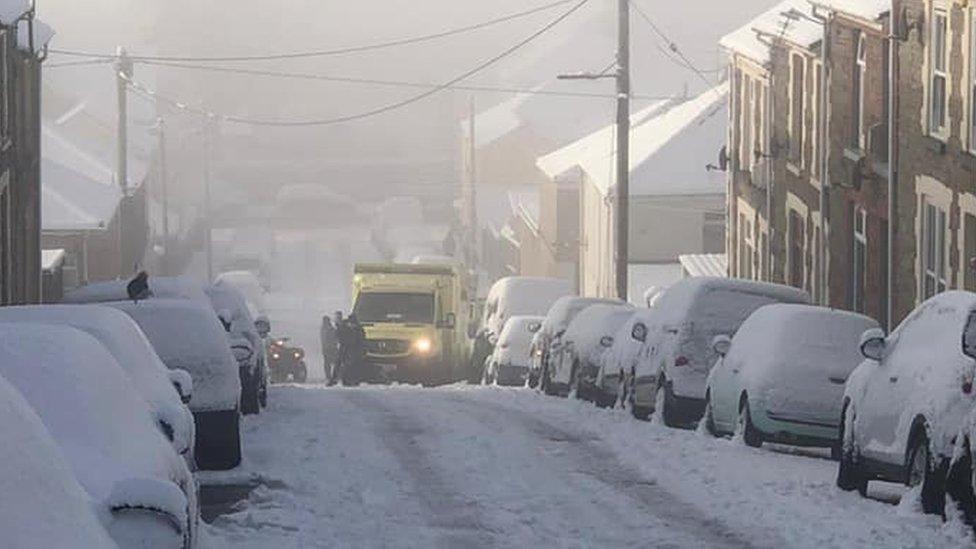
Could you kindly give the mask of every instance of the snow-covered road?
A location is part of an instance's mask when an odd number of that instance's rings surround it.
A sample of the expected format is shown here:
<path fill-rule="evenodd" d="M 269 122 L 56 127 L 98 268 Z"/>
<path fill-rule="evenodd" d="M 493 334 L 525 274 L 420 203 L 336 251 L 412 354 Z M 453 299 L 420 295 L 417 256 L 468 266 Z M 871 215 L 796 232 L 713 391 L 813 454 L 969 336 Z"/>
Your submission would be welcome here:
<path fill-rule="evenodd" d="M 211 547 L 612 547 L 909 547 L 959 546 L 973 543 L 965 527 L 956 521 L 946 524 L 911 512 L 909 504 L 898 506 L 839 492 L 833 486 L 835 463 L 807 453 L 751 449 L 737 443 L 634 421 L 621 411 L 607 412 L 581 403 L 543 397 L 525 390 L 457 386 L 431 390 L 409 387 L 343 389 L 318 386 L 273 388 L 269 412 L 247 420 L 245 462 L 240 471 L 203 477 L 204 483 L 252 478 L 262 483 L 233 513 L 219 517 L 209 529 Z M 883 485 L 878 499 L 898 499 L 899 489 Z"/>

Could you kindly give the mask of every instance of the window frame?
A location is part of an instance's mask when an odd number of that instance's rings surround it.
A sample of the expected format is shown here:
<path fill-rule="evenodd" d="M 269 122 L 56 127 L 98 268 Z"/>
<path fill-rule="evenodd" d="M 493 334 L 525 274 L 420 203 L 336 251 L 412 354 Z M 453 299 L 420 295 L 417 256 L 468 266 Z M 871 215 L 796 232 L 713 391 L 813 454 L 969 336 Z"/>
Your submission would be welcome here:
<path fill-rule="evenodd" d="M 927 60 L 928 68 L 927 82 L 928 94 L 926 109 L 927 113 L 929 135 L 943 141 L 947 139 L 951 122 L 948 110 L 949 104 L 950 82 L 950 61 L 949 57 L 951 48 L 949 11 L 946 6 L 933 4 L 930 13 Z M 936 80 L 942 80 L 942 90 L 939 117 L 936 116 Z M 940 29 L 942 38 L 941 49 L 936 47 L 937 37 Z M 942 63 L 940 68 L 937 61 L 941 58 Z"/>
<path fill-rule="evenodd" d="M 822 81 L 822 62 L 818 59 L 814 59 L 812 73 L 813 91 L 811 104 L 811 108 L 813 123 L 813 128 L 811 144 L 811 170 L 810 168 L 811 179 L 819 184 L 822 178 L 822 167 L 821 156 L 825 152 L 822 150 L 825 133 L 822 126 L 820 108 L 821 110 L 822 95 L 824 92 Z"/>
<path fill-rule="evenodd" d="M 754 141 L 753 133 L 754 127 L 754 114 L 752 94 L 753 92 L 752 79 L 748 74 L 743 74 L 741 83 L 740 96 L 741 107 L 740 120 L 741 127 L 740 136 L 740 144 L 739 157 L 741 166 L 744 171 L 751 171 L 754 163 L 754 156 L 751 150 L 751 146 Z"/>
<path fill-rule="evenodd" d="M 948 276 L 949 272 L 947 248 L 949 238 L 948 211 L 932 200 L 924 193 L 921 197 L 921 238 L 919 254 L 921 265 L 919 288 L 920 301 L 924 301 L 947 290 L 950 286 Z M 929 281 L 933 291 L 929 291 Z"/>
<path fill-rule="evenodd" d="M 805 80 L 807 59 L 800 53 L 793 51 L 790 55 L 790 83 L 788 116 L 789 160 L 800 167 L 804 167 L 804 150 L 805 144 L 804 135 L 805 125 L 804 121 L 805 109 Z"/>
<path fill-rule="evenodd" d="M 856 94 L 853 100 L 852 104 L 856 110 L 855 114 L 852 118 L 854 125 L 853 137 L 855 146 L 862 151 L 866 150 L 867 140 L 867 134 L 865 110 L 865 93 L 867 70 L 867 40 L 864 32 L 859 32 L 857 49 L 855 57 L 854 73 L 855 81 L 852 91 Z"/>
<path fill-rule="evenodd" d="M 969 106 L 969 138 L 968 149 L 970 153 L 976 155 L 976 5 L 969 10 L 969 20 L 968 24 L 969 40 L 969 77 L 967 90 Z"/>

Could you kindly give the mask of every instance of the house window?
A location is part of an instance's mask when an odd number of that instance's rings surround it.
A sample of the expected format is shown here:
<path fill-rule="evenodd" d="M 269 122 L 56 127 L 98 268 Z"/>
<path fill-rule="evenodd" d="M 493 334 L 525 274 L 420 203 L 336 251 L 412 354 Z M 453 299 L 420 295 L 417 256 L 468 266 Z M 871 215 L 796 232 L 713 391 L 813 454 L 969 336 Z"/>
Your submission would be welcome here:
<path fill-rule="evenodd" d="M 821 236 L 821 231 L 819 219 L 815 217 L 814 220 L 813 238 L 811 243 L 814 249 L 811 255 L 811 274 L 810 281 L 812 302 L 816 304 L 820 304 L 820 284 L 821 276 L 820 267 L 821 263 L 819 259 L 820 252 L 819 248 Z"/>
<path fill-rule="evenodd" d="M 755 251 L 755 236 L 753 230 L 753 221 L 745 214 L 739 214 L 739 239 L 738 262 L 738 274 L 740 278 L 749 279 L 753 279 L 753 266 Z"/>
<path fill-rule="evenodd" d="M 853 237 L 852 286 L 851 308 L 857 312 L 864 312 L 867 263 L 867 212 L 862 208 L 854 207 Z"/>
<path fill-rule="evenodd" d="M 947 100 L 948 84 L 948 47 L 947 36 L 948 28 L 946 11 L 942 9 L 936 9 L 933 13 L 930 37 L 930 51 L 929 130 L 932 135 L 941 137 L 945 135 L 948 127 Z"/>
<path fill-rule="evenodd" d="M 854 96 L 852 99 L 853 111 L 852 122 L 854 126 L 852 134 L 853 140 L 852 146 L 860 150 L 864 150 L 866 146 L 865 113 L 866 48 L 866 41 L 864 35 L 860 34 L 858 40 L 857 56 L 854 68 L 852 92 Z"/>
<path fill-rule="evenodd" d="M 804 120 L 803 122 L 805 60 L 801 55 L 795 54 L 791 56 L 791 87 L 789 117 L 789 133 L 790 159 L 798 164 L 802 164 L 803 156 L 803 138 Z"/>
<path fill-rule="evenodd" d="M 0 31 L 0 137 L 5 141 L 10 137 L 10 119 L 11 107 L 10 103 L 12 94 L 9 62 L 8 45 L 8 35 L 6 31 Z"/>
<path fill-rule="evenodd" d="M 753 109 L 754 113 L 753 122 L 753 128 L 754 142 L 752 148 L 752 152 L 753 166 L 765 149 L 764 145 L 765 141 L 765 96 L 763 84 L 760 80 L 755 80 L 753 84 L 754 88 L 752 96 L 754 102 Z"/>
<path fill-rule="evenodd" d="M 971 291 L 976 291 L 976 268 L 974 268 L 973 260 L 976 259 L 976 216 L 972 213 L 966 212 L 963 216 L 962 222 L 963 227 L 962 257 L 960 259 L 960 266 L 964 273 L 962 278 L 964 285 L 964 289 Z"/>
<path fill-rule="evenodd" d="M 922 211 L 921 249 L 922 277 L 920 292 L 923 300 L 931 297 L 946 290 L 947 284 L 947 259 L 946 255 L 947 229 L 947 212 L 932 203 L 923 196 L 921 201 Z"/>
<path fill-rule="evenodd" d="M 790 209 L 788 215 L 787 236 L 789 244 L 787 249 L 788 281 L 791 286 L 798 288 L 804 288 L 805 282 L 804 278 L 805 244 L 805 221 L 797 211 Z"/>
<path fill-rule="evenodd" d="M 702 236 L 703 244 L 702 251 L 705 253 L 725 253 L 725 239 L 726 217 L 724 212 L 705 212 L 703 215 Z"/>

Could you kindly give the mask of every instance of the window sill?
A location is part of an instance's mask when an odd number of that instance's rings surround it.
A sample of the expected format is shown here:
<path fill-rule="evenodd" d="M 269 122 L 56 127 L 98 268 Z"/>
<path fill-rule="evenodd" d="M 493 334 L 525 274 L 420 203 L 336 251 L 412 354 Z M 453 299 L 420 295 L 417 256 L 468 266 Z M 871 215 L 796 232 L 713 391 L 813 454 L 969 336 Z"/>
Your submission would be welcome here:
<path fill-rule="evenodd" d="M 801 174 L 803 170 L 792 162 L 792 161 L 788 161 L 786 165 L 786 170 L 794 176 L 799 177 Z"/>
<path fill-rule="evenodd" d="M 859 149 L 845 148 L 843 152 L 844 158 L 854 163 L 861 162 L 866 156 L 864 151 Z"/>

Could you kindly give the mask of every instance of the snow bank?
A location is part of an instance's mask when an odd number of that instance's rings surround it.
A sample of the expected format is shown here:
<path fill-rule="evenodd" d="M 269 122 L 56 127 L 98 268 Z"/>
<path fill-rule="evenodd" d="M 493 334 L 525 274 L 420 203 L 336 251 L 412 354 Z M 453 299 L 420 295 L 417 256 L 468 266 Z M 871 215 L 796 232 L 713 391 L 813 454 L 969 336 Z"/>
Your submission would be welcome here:
<path fill-rule="evenodd" d="M 549 312 L 550 308 L 559 298 L 573 294 L 570 282 L 561 279 L 526 277 L 507 277 L 496 282 L 489 292 L 485 307 L 483 326 L 489 334 L 499 335 L 507 319 L 513 316 L 522 315 L 544 316 Z"/>
<path fill-rule="evenodd" d="M 155 417 L 167 423 L 173 430 L 174 446 L 179 452 L 193 447 L 195 427 L 192 416 L 172 384 L 167 367 L 161 360 L 140 328 L 127 314 L 112 308 L 101 306 L 44 305 L 40 306 L 6 307 L 0 308 L 0 322 L 24 322 L 70 326 L 89 334 L 105 346 L 125 372 L 142 397 L 146 399 Z"/>
<path fill-rule="evenodd" d="M 23 398 L 4 378 L 0 377 L 0 438 L 4 442 L 0 447 L 0 486 L 4 495 L 0 500 L 0 528 L 5 546 L 16 548 L 57 548 L 61 547 L 110 548 L 115 546 L 101 526 L 85 492 L 41 421 Z"/>
<path fill-rule="evenodd" d="M 123 311 L 135 320 L 149 339 L 160 358 L 168 367 L 184 369 L 190 373 L 193 379 L 194 391 L 189 406 L 192 411 L 206 411 L 229 410 L 236 408 L 241 390 L 237 363 L 229 347 L 226 333 L 209 305 L 188 300 L 154 299 L 137 303 L 128 302 L 114 302 L 105 304 Z"/>
<path fill-rule="evenodd" d="M 90 335 L 69 327 L 25 323 L 15 324 L 0 324 L 0 373 L 25 397 L 61 448 L 76 476 L 92 498 L 104 505 L 117 482 L 131 478 L 174 479 L 186 483 L 189 491 L 193 490 L 192 479 L 183 460 L 178 457 L 159 432 L 146 404 L 110 353 Z"/>
<path fill-rule="evenodd" d="M 494 361 L 501 365 L 529 366 L 531 362 L 531 350 L 534 333 L 529 329 L 534 325 L 540 326 L 545 317 L 539 316 L 513 316 L 506 322 L 494 351 Z"/>

